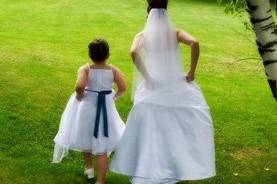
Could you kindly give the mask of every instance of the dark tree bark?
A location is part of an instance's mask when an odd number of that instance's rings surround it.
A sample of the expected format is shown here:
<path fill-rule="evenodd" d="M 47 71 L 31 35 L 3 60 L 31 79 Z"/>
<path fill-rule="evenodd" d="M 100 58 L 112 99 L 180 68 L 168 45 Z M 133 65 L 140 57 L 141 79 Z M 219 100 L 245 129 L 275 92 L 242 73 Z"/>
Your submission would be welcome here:
<path fill-rule="evenodd" d="M 251 24 L 252 22 L 253 29 L 256 35 L 256 41 L 258 48 L 258 50 L 263 60 L 263 63 L 268 80 L 269 85 L 273 95 L 276 100 L 277 98 L 277 30 L 273 18 L 270 4 L 270 0 L 246 0 L 247 8 L 247 12 L 249 13 Z"/>

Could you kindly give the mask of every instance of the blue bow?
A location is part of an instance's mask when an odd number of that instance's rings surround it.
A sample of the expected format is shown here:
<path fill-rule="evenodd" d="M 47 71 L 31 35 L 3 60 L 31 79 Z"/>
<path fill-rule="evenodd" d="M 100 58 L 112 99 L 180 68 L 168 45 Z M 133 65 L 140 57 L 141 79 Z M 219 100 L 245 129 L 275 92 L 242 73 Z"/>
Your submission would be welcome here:
<path fill-rule="evenodd" d="M 94 137 L 97 138 L 98 138 L 99 126 L 100 121 L 100 117 L 101 109 L 103 110 L 103 120 L 104 136 L 106 137 L 110 136 L 108 134 L 108 120 L 107 116 L 106 99 L 106 95 L 111 94 L 112 92 L 111 90 L 97 91 L 90 90 L 86 89 L 86 91 L 88 91 L 98 93 L 97 106 L 96 117 L 95 122 L 94 133 Z"/>

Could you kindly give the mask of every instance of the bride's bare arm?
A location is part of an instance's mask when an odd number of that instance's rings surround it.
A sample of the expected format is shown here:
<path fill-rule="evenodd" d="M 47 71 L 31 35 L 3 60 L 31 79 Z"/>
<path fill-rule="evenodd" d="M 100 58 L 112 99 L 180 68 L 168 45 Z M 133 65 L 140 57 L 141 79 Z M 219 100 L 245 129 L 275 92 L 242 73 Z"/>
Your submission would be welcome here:
<path fill-rule="evenodd" d="M 176 32 L 177 37 L 178 41 L 179 42 L 183 43 L 191 47 L 191 68 L 188 74 L 187 79 L 189 82 L 194 80 L 194 75 L 196 70 L 199 57 L 200 53 L 199 42 L 192 36 L 184 31 L 177 29 Z"/>
<path fill-rule="evenodd" d="M 146 69 L 141 59 L 140 52 L 142 48 L 143 40 L 143 34 L 141 31 L 135 38 L 131 47 L 131 51 L 130 52 L 132 60 L 137 69 L 142 75 L 144 78 L 148 78 L 149 77 Z"/>

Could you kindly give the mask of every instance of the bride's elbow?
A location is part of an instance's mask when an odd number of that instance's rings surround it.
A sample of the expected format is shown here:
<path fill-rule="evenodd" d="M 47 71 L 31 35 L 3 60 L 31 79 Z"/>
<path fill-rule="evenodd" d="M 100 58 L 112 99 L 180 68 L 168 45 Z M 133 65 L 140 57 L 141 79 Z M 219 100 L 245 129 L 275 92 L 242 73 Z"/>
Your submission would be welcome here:
<path fill-rule="evenodd" d="M 136 51 L 132 50 L 131 52 L 130 50 L 130 56 L 133 57 L 136 55 Z"/>
<path fill-rule="evenodd" d="M 130 54 L 131 57 L 133 62 L 137 61 L 136 60 L 136 58 L 137 54 L 136 51 L 131 51 Z"/>
<path fill-rule="evenodd" d="M 191 46 L 194 47 L 199 47 L 199 45 L 200 45 L 198 40 L 195 40 L 191 41 Z"/>

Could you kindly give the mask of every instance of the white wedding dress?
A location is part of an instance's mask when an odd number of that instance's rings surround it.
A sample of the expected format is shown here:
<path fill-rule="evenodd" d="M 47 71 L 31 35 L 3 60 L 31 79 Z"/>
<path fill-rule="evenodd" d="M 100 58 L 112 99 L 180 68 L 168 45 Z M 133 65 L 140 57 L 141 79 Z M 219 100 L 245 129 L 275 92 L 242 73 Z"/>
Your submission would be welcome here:
<path fill-rule="evenodd" d="M 130 176 L 132 184 L 171 184 L 183 180 L 197 180 L 215 176 L 214 140 L 212 120 L 210 115 L 209 108 L 196 82 L 186 82 L 184 78 L 184 72 L 180 64 L 180 59 L 176 35 L 173 28 L 170 23 L 165 9 L 152 9 L 150 13 L 142 36 L 137 37 L 134 44 L 137 49 L 141 50 L 141 55 L 144 66 L 147 73 L 135 90 L 134 105 L 129 115 L 125 131 L 121 140 L 116 150 L 109 169 L 114 172 L 124 174 Z"/>

